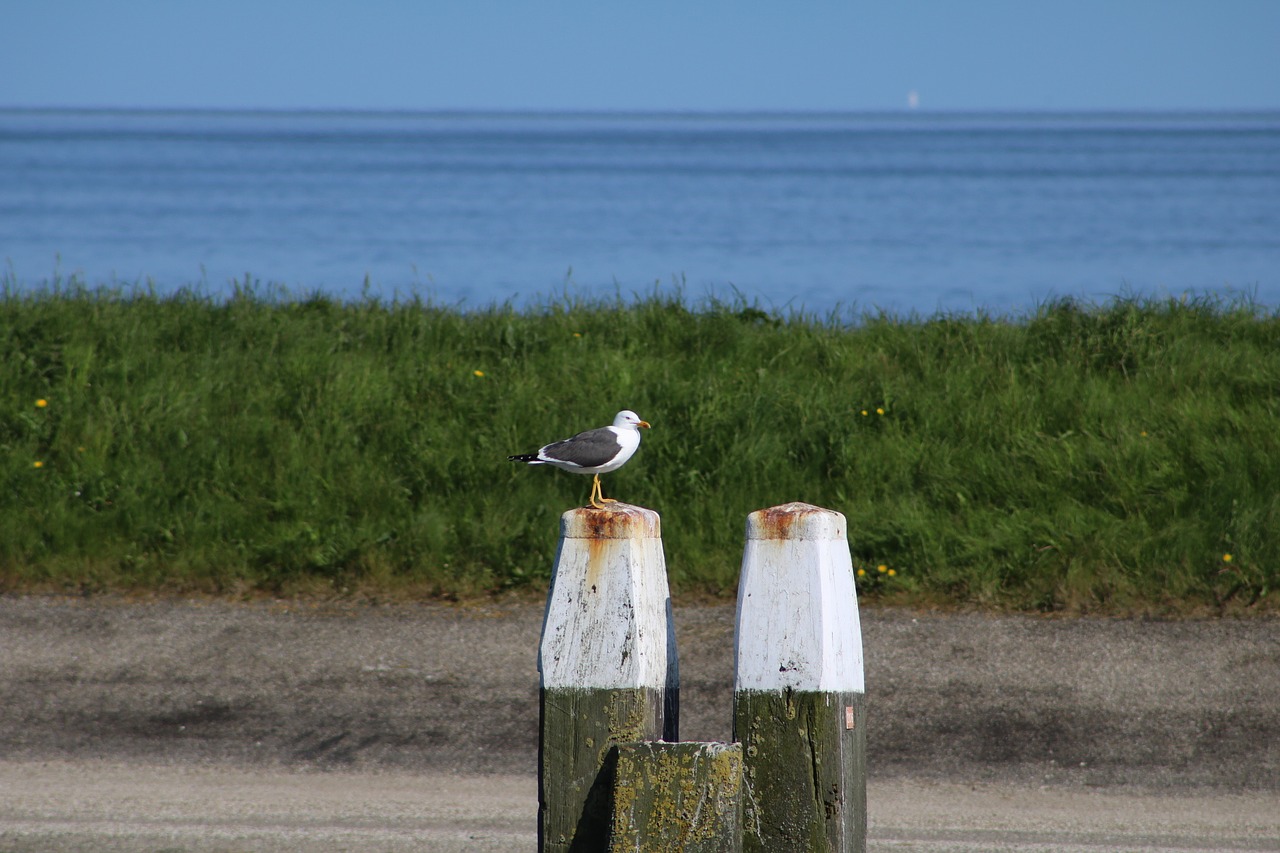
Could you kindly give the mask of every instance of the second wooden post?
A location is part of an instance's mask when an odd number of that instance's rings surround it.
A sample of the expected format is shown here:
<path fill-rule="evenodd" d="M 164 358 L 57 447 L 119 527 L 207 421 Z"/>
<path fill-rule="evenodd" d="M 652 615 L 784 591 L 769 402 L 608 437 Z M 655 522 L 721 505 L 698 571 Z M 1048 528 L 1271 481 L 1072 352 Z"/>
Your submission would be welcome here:
<path fill-rule="evenodd" d="M 734 732 L 744 751 L 744 851 L 783 853 L 794 851 L 864 852 L 866 839 L 865 718 L 862 643 L 852 564 L 843 514 L 802 503 L 792 503 L 752 513 L 748 519 L 746 548 L 740 575 L 735 650 Z"/>

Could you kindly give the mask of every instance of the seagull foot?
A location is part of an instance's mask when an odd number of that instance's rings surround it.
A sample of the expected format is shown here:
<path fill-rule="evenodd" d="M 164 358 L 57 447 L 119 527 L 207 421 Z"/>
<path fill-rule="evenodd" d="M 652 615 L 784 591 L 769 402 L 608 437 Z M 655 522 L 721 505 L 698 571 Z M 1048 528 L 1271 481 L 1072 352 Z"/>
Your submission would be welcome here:
<path fill-rule="evenodd" d="M 597 509 L 605 509 L 604 503 L 611 502 L 615 502 L 603 497 L 600 481 L 598 475 L 593 475 L 593 485 L 589 501 L 592 506 Z"/>

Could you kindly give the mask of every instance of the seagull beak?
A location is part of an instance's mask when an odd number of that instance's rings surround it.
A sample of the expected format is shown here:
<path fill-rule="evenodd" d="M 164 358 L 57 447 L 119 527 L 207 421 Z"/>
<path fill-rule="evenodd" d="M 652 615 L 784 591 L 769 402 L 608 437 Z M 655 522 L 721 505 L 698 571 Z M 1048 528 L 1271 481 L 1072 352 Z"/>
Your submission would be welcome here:
<path fill-rule="evenodd" d="M 641 420 L 637 422 L 637 426 L 645 428 L 650 428 L 650 424 L 647 421 Z"/>

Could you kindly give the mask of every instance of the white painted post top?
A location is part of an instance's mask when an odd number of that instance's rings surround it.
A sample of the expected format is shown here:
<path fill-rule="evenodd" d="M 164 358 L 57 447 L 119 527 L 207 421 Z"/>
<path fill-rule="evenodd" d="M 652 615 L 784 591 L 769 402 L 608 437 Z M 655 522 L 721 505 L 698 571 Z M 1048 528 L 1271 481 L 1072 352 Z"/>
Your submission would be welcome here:
<path fill-rule="evenodd" d="M 653 510 L 620 502 L 609 504 L 607 509 L 585 507 L 565 512 L 561 519 L 561 537 L 568 539 L 661 539 L 659 514 Z"/>
<path fill-rule="evenodd" d="M 851 554 L 846 536 L 847 522 L 843 514 L 803 503 L 791 503 L 751 513 L 747 520 L 747 538 L 739 584 L 735 650 L 735 690 L 779 691 L 784 690 L 864 692 L 863 651 Z"/>
<path fill-rule="evenodd" d="M 796 540 L 834 540 L 845 541 L 847 525 L 845 517 L 841 513 L 801 502 L 793 502 L 750 513 L 748 517 L 747 540 L 768 540 L 773 539 Z"/>
<path fill-rule="evenodd" d="M 606 509 L 578 508 L 562 514 L 561 537 L 546 608 L 538 657 L 543 688 L 677 688 L 678 670 L 673 619 L 658 514 L 650 509 L 612 502 Z"/>

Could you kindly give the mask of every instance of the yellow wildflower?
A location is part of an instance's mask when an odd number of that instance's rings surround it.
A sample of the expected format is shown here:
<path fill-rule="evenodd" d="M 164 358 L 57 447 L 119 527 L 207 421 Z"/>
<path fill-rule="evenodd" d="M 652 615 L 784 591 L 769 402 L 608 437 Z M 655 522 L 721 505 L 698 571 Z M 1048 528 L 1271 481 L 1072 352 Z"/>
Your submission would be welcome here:
<path fill-rule="evenodd" d="M 878 572 L 882 573 L 886 573 L 888 571 L 888 567 L 884 564 L 880 564 L 877 568 Z"/>
<path fill-rule="evenodd" d="M 1230 563 L 1233 559 L 1233 555 L 1229 553 L 1225 553 L 1222 558 L 1224 562 Z"/>
<path fill-rule="evenodd" d="M 486 374 L 480 370 L 474 370 L 473 373 L 474 377 L 483 378 Z"/>
<path fill-rule="evenodd" d="M 39 469 L 43 467 L 44 465 L 43 461 L 37 460 L 33 462 L 33 468 Z"/>
<path fill-rule="evenodd" d="M 882 416 L 885 414 L 885 410 L 883 407 L 879 407 L 875 410 L 877 414 Z"/>
<path fill-rule="evenodd" d="M 48 406 L 48 402 L 45 398 L 40 398 L 35 401 L 35 406 L 38 408 L 44 408 Z"/>

